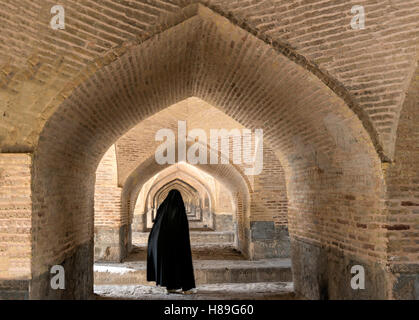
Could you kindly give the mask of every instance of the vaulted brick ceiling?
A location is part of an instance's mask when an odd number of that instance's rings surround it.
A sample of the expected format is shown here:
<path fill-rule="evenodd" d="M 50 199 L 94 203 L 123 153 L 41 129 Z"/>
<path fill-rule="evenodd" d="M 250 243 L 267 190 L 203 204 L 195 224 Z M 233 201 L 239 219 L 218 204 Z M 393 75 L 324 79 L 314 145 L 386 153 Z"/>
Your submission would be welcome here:
<path fill-rule="evenodd" d="M 185 121 L 187 130 L 200 129 L 206 131 L 209 144 L 210 133 L 210 129 L 224 129 L 228 130 L 235 129 L 243 129 L 244 127 L 236 121 L 229 117 L 221 111 L 202 100 L 197 98 L 189 98 L 173 105 L 144 120 L 130 130 L 119 139 L 116 144 L 118 167 L 118 185 L 123 186 L 130 175 L 141 163 L 154 156 L 156 150 L 163 142 L 155 140 L 156 133 L 161 129 L 171 129 L 177 140 L 178 126 L 178 121 Z M 229 155 L 231 161 L 233 155 Z"/>
<path fill-rule="evenodd" d="M 392 154 L 397 115 L 414 65 L 416 38 L 404 35 L 400 26 L 418 23 L 405 5 L 384 6 L 368 2 L 366 8 L 376 12 L 375 22 L 386 23 L 361 32 L 348 29 L 349 15 L 342 14 L 345 5 L 334 5 L 318 11 L 316 2 L 308 4 L 266 1 L 249 2 L 246 7 L 242 1 L 207 2 L 214 10 L 201 6 L 189 6 L 182 11 L 175 5 L 165 5 L 165 10 L 174 13 L 163 16 L 158 12 L 144 33 L 138 24 L 133 30 L 121 32 L 117 19 L 108 18 L 109 6 L 127 6 L 125 14 L 130 15 L 143 9 L 135 2 L 120 4 L 104 1 L 104 9 L 96 13 L 80 4 L 64 3 L 85 18 L 98 19 L 98 37 L 116 34 L 115 48 L 95 54 L 87 52 L 86 48 L 98 48 L 95 43 L 69 46 L 71 54 L 60 60 L 59 40 L 48 39 L 59 35 L 49 30 L 40 33 L 41 43 L 28 41 L 28 45 L 44 44 L 45 38 L 53 43 L 49 49 L 59 55 L 50 60 L 58 67 L 48 69 L 48 64 L 38 64 L 41 55 L 35 55 L 28 68 L 20 56 L 12 63 L 6 63 L 0 100 L 6 115 L 1 125 L 2 151 L 35 150 L 33 170 L 34 216 L 34 228 L 42 228 L 56 218 L 56 211 L 71 215 L 77 229 L 76 245 L 89 241 L 91 229 L 91 197 L 94 187 L 94 172 L 102 156 L 117 139 L 140 122 L 167 107 L 192 96 L 199 97 L 246 127 L 264 129 L 266 143 L 275 151 L 287 171 L 287 185 L 290 197 L 290 231 L 293 236 L 312 239 L 321 243 L 331 243 L 366 256 L 384 258 L 386 254 L 385 231 L 372 224 L 383 218 L 381 205 L 384 191 L 380 160 L 388 161 Z M 355 213 L 351 211 L 352 228 L 342 228 L 336 216 L 347 209 L 341 199 L 357 200 Z M 57 242 L 52 233 L 34 244 L 34 252 L 52 252 L 50 247 Z M 347 247 L 352 231 L 366 235 L 361 247 Z M 357 228 L 356 221 L 372 226 L 367 230 Z M 39 260 L 45 265 L 54 258 L 47 256 Z M 99 2 L 87 1 L 85 6 L 96 7 Z M 367 58 L 365 63 L 352 60 L 358 56 Z M 68 237 L 72 237 L 72 226 L 66 226 Z M 263 17 L 264 8 L 274 14 Z M 167 3 L 161 0 L 153 3 L 157 6 Z M 388 17 L 395 17 L 391 23 L 384 22 Z M 389 56 L 396 48 L 400 54 Z M 68 63 L 77 63 L 73 71 Z M 8 53 L 16 52 L 12 44 Z M 75 204 L 82 209 L 74 211 Z M 16 35 L 15 42 L 22 42 Z"/>
<path fill-rule="evenodd" d="M 0 146 L 2 150 L 31 150 L 36 143 L 38 134 L 46 120 L 61 102 L 80 83 L 100 67 L 115 59 L 130 47 L 143 41 L 177 23 L 197 15 L 207 20 L 209 15 L 203 8 L 199 10 L 188 5 L 199 1 L 150 0 L 146 3 L 138 1 L 93 0 L 89 1 L 61 1 L 66 10 L 66 29 L 58 32 L 49 28 L 50 8 L 57 3 L 52 1 L 38 0 L 27 1 L 22 0 L 2 2 L 0 25 L 0 84 L 0 108 L 2 115 L 0 126 Z M 296 3 L 283 0 L 233 1 L 210 0 L 202 2 L 216 12 L 227 17 L 234 23 L 242 27 L 318 74 L 328 84 L 338 91 L 372 122 L 387 155 L 391 156 L 399 111 L 416 62 L 417 31 L 419 27 L 418 13 L 411 10 L 418 1 L 412 0 L 394 3 L 383 3 L 370 0 L 363 2 L 368 18 L 368 29 L 360 31 L 351 30 L 349 26 L 351 3 L 315 1 Z M 174 44 L 173 48 L 166 48 L 166 58 L 172 59 L 173 54 L 180 53 L 182 49 Z M 188 36 L 187 42 L 193 40 L 193 34 L 185 32 Z"/>
<path fill-rule="evenodd" d="M 43 136 L 57 136 L 69 148 L 73 148 L 72 156 L 86 154 L 97 163 L 100 156 L 107 150 L 109 143 L 114 141 L 128 129 L 163 108 L 191 96 L 197 96 L 222 110 L 232 118 L 249 128 L 264 128 L 268 143 L 281 152 L 283 162 L 293 158 L 293 154 L 306 150 L 316 149 L 327 158 L 336 147 L 336 138 L 330 123 L 334 126 L 341 123 L 353 128 L 354 136 L 361 135 L 360 139 L 368 141 L 367 135 L 343 100 L 336 95 L 318 78 L 274 50 L 269 45 L 228 22 L 223 18 L 200 6 L 198 12 L 193 12 L 192 17 L 172 27 L 138 46 L 131 48 L 116 61 L 101 69 L 92 77 L 79 87 L 64 101 L 43 132 Z M 364 118 L 364 125 L 381 156 L 381 147 L 374 130 Z M 82 161 L 87 165 L 88 161 L 83 157 Z"/>

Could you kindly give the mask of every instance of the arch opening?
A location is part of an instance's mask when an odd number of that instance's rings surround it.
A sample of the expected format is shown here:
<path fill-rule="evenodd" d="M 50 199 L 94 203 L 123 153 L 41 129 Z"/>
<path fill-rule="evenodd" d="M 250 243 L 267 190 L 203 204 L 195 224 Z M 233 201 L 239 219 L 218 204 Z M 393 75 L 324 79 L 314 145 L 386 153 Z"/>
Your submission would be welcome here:
<path fill-rule="evenodd" d="M 141 44 L 98 72 L 75 90 L 50 118 L 43 130 L 34 156 L 33 177 L 33 254 L 32 297 L 53 297 L 82 298 L 91 295 L 93 282 L 93 233 L 95 173 L 102 156 L 116 140 L 136 124 L 163 109 L 189 97 L 196 96 L 210 103 L 244 126 L 251 129 L 263 128 L 266 143 L 274 152 L 282 164 L 285 172 L 288 197 L 288 222 L 292 245 L 292 256 L 295 289 L 309 298 L 323 297 L 325 289 L 328 297 L 351 296 L 357 293 L 340 290 L 347 278 L 329 279 L 330 270 L 344 270 L 354 261 L 376 268 L 386 257 L 386 245 L 385 232 L 379 226 L 383 213 L 384 186 L 380 160 L 370 137 L 357 117 L 344 102 L 318 79 L 307 71 L 273 50 L 266 44 L 237 27 L 230 25 L 226 26 L 194 17 Z M 56 263 L 66 265 L 69 288 L 61 292 L 51 292 L 46 285 L 48 270 Z M 257 239 L 261 229 L 267 226 L 266 221 L 254 220 L 244 231 L 244 237 Z M 372 294 L 378 294 L 382 288 L 372 288 Z M 169 60 L 167 52 L 175 52 Z"/>

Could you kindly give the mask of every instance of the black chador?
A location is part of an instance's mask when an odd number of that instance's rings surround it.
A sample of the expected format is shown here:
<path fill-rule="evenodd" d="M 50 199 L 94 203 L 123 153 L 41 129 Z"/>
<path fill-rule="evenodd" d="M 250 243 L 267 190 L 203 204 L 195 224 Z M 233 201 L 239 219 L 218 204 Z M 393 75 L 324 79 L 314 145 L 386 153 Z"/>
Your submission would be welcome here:
<path fill-rule="evenodd" d="M 165 287 L 169 290 L 181 289 L 185 291 L 195 288 L 195 283 L 190 242 L 188 221 L 183 200 L 179 191 L 174 189 L 170 191 L 167 197 L 158 208 L 156 218 L 148 239 L 147 262 L 147 281 L 155 281 L 157 285 Z"/>

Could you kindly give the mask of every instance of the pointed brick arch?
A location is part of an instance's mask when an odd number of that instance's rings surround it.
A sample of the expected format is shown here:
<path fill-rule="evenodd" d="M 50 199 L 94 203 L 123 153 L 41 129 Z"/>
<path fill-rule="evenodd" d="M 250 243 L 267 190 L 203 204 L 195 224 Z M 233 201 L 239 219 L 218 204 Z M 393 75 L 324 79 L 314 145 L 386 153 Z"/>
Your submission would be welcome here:
<path fill-rule="evenodd" d="M 178 189 L 182 195 L 189 194 L 189 197 L 193 196 L 196 202 L 195 205 L 200 207 L 201 211 L 198 220 L 201 222 L 205 220 L 207 225 L 206 228 L 213 229 L 214 227 L 214 223 L 212 213 L 213 196 L 209 193 L 207 188 L 199 181 L 187 173 L 185 176 L 179 175 L 179 172 L 175 172 L 174 174 L 163 177 L 157 181 L 156 180 L 146 194 L 145 210 L 152 208 L 154 211 L 154 217 L 159 205 L 164 201 L 164 200 L 170 190 L 174 189 Z M 203 206 L 207 202 L 209 205 L 205 214 L 205 218 L 203 215 Z M 190 225 L 191 228 L 197 228 L 194 225 Z M 188 199 L 184 199 L 185 204 Z"/>
<path fill-rule="evenodd" d="M 306 266 L 317 267 L 310 262 L 313 252 L 323 259 L 329 255 L 338 256 L 342 253 L 347 260 L 329 267 L 335 269 L 348 267 L 347 261 L 359 261 L 372 264 L 385 258 L 385 232 L 373 224 L 382 214 L 382 196 L 384 192 L 380 159 L 382 153 L 374 133 L 358 118 L 356 109 L 315 75 L 277 51 L 263 41 L 200 6 L 187 20 L 177 21 L 168 29 L 132 48 L 83 82 L 63 101 L 47 122 L 41 134 L 34 158 L 33 179 L 33 264 L 33 297 L 86 297 L 92 289 L 92 256 L 94 172 L 102 156 L 116 139 L 137 123 L 162 109 L 190 96 L 197 96 L 209 102 L 243 125 L 252 129 L 263 128 L 266 140 L 278 156 L 286 171 L 290 203 L 290 230 L 294 244 L 293 264 L 297 290 L 311 297 L 319 297 L 325 289 L 331 297 L 357 294 L 352 292 L 341 293 L 337 288 L 347 280 L 342 278 L 328 281 L 328 270 L 314 269 L 308 273 Z M 51 292 L 47 287 L 46 280 L 50 266 L 59 262 L 68 267 L 67 276 L 72 285 L 64 292 Z M 85 285 L 81 288 L 76 288 L 81 278 Z M 360 232 L 366 237 L 358 239 Z M 308 257 L 304 252 L 312 252 Z"/>
<path fill-rule="evenodd" d="M 211 201 L 213 197 L 211 197 L 207 187 L 200 181 L 197 180 L 197 177 L 193 177 L 192 175 L 188 174 L 182 170 L 179 170 L 170 175 L 164 176 L 158 180 L 154 182 L 147 192 L 145 207 L 148 208 L 151 206 L 156 209 L 158 206 L 164 199 L 173 186 L 173 184 L 177 184 L 184 185 L 186 190 L 189 190 L 194 193 L 198 193 L 197 188 L 193 186 L 197 184 L 201 187 L 205 189 L 205 193 Z M 186 175 L 187 178 L 184 178 L 178 174 L 181 172 Z M 164 196 L 160 197 L 156 198 L 158 194 L 162 194 L 160 193 L 164 192 Z M 153 201 L 149 200 L 153 199 Z"/>
<path fill-rule="evenodd" d="M 149 46 L 151 41 L 152 42 L 163 34 L 171 31 L 179 26 L 187 24 L 191 21 L 196 20 L 202 21 L 205 24 L 212 24 L 221 29 L 221 32 L 227 33 L 231 30 L 235 29 L 239 30 L 264 44 L 278 54 L 287 58 L 307 70 L 332 91 L 336 96 L 341 98 L 348 107 L 358 116 L 369 135 L 378 153 L 383 161 L 390 161 L 393 147 L 389 146 L 382 147 L 384 143 L 378 134 L 373 122 L 363 108 L 361 108 L 352 95 L 341 83 L 304 56 L 299 53 L 286 42 L 275 40 L 264 34 L 259 32 L 245 22 L 236 20 L 231 16 L 227 14 L 217 6 L 211 6 L 211 9 L 199 1 L 195 3 L 189 4 L 176 11 L 167 12 L 160 16 L 154 24 L 149 26 L 146 35 L 142 35 L 139 39 L 140 46 Z M 41 115 L 40 121 L 50 116 L 55 109 L 77 90 L 79 86 L 86 82 L 90 78 L 103 68 L 112 64 L 125 55 L 129 55 L 131 51 L 137 47 L 139 43 L 134 43 L 129 41 L 109 51 L 102 57 L 98 57 L 95 61 L 86 67 L 80 75 L 67 84 L 53 100 L 46 106 L 44 114 Z M 192 45 L 196 38 L 196 34 L 192 33 L 187 33 L 189 39 L 185 41 Z"/>
<path fill-rule="evenodd" d="M 160 165 L 156 163 L 154 153 L 135 169 L 126 180 L 122 192 L 121 203 L 122 201 L 122 215 L 129 215 L 132 220 L 132 213 L 136 205 L 140 192 L 147 181 L 157 174 L 164 174 L 168 170 L 174 166 L 178 166 L 181 172 L 186 172 L 186 170 L 181 170 L 183 166 L 190 168 L 194 171 L 195 176 L 191 176 L 206 188 L 211 200 L 212 205 L 215 203 L 214 194 L 214 190 L 201 179 L 199 177 L 199 173 L 203 172 L 213 178 L 231 193 L 232 199 L 236 207 L 235 211 L 237 223 L 239 231 L 237 240 L 239 248 L 244 254 L 248 255 L 249 239 L 244 239 L 245 230 L 250 224 L 250 203 L 252 188 L 247 178 L 241 170 L 237 166 L 232 164 L 205 165 L 199 164 L 195 165 L 191 165 L 187 163 L 178 163 L 174 165 Z M 239 209 L 237 203 L 239 200 L 237 194 L 240 194 L 241 207 Z M 190 146 L 192 143 L 188 141 L 187 145 Z M 170 176 L 177 176 L 175 172 Z M 207 146 L 210 153 L 211 147 Z M 220 158 L 225 156 L 220 153 Z M 166 179 L 163 176 L 162 181 Z"/>

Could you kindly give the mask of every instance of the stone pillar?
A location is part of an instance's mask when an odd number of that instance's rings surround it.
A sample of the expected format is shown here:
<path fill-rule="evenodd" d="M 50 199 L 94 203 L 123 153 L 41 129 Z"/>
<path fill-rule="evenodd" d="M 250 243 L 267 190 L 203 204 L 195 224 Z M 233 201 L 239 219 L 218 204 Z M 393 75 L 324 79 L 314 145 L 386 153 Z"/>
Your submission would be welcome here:
<path fill-rule="evenodd" d="M 291 238 L 291 253 L 293 277 L 295 292 L 302 295 L 307 299 L 316 300 L 342 299 L 349 300 L 362 300 L 377 299 L 382 300 L 389 299 L 389 294 L 387 286 L 389 282 L 389 274 L 386 270 L 386 266 L 370 260 L 366 260 L 343 251 L 304 239 Z M 351 280 L 354 275 L 351 272 L 351 268 L 356 265 L 363 266 L 365 273 L 365 289 L 353 289 L 351 285 Z"/>
<path fill-rule="evenodd" d="M 250 246 L 251 258 L 254 259 L 281 258 L 290 258 L 290 241 L 288 233 L 288 227 L 285 225 L 281 225 L 277 226 L 273 221 L 252 221 L 250 224 L 250 237 L 251 241 Z"/>
<path fill-rule="evenodd" d="M 121 262 L 128 254 L 130 249 L 131 239 L 131 227 L 128 225 L 123 225 L 118 227 L 95 226 L 94 236 L 95 246 L 94 253 L 95 261 L 106 261 Z"/>
<path fill-rule="evenodd" d="M 95 243 L 94 255 L 95 261 L 110 261 L 119 262 L 127 256 L 131 242 L 131 227 L 129 221 L 128 209 L 123 210 L 121 200 L 122 192 L 122 188 L 118 187 L 118 182 L 117 161 L 116 157 L 115 146 L 112 146 L 103 157 L 96 171 L 95 199 L 94 236 Z"/>

